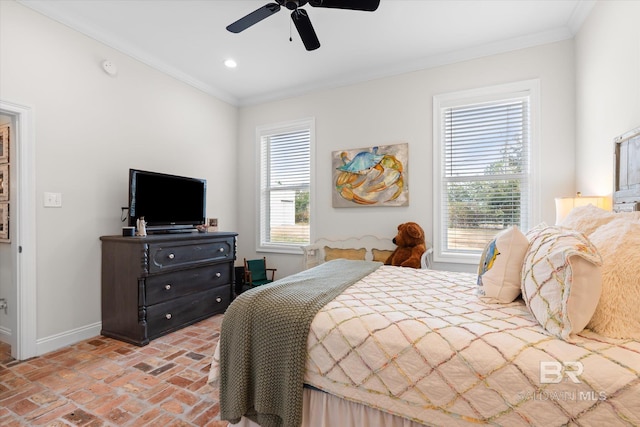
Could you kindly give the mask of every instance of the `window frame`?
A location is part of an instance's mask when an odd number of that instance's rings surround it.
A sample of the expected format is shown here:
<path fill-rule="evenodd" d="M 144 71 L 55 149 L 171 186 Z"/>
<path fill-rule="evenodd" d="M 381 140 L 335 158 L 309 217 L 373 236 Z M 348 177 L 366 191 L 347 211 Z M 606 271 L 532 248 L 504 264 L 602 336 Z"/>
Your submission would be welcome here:
<path fill-rule="evenodd" d="M 268 206 L 263 197 L 265 193 L 262 180 L 263 175 L 263 160 L 262 156 L 263 138 L 275 135 L 304 130 L 309 130 L 309 146 L 310 168 L 309 172 L 310 176 L 309 189 L 309 234 L 310 244 L 314 235 L 314 231 L 313 218 L 315 218 L 314 209 L 315 204 L 313 201 L 315 190 L 315 119 L 312 117 L 278 123 L 258 126 L 256 128 L 255 140 L 256 154 L 256 221 L 256 252 L 264 252 L 290 254 L 302 254 L 302 244 L 288 244 L 267 242 L 263 237 L 267 231 L 262 229 L 264 210 L 263 206 Z"/>
<path fill-rule="evenodd" d="M 433 100 L 433 228 L 434 262 L 466 264 L 476 264 L 480 261 L 481 250 L 476 252 L 445 250 L 442 239 L 444 211 L 444 207 L 441 202 L 443 198 L 443 157 L 444 150 L 443 117 L 442 110 L 446 108 L 469 105 L 502 100 L 525 96 L 529 96 L 530 127 L 529 142 L 528 213 L 522 225 L 528 229 L 540 219 L 540 181 L 538 177 L 540 143 L 539 138 L 539 114 L 540 103 L 538 78 L 517 82 L 435 95 Z"/>

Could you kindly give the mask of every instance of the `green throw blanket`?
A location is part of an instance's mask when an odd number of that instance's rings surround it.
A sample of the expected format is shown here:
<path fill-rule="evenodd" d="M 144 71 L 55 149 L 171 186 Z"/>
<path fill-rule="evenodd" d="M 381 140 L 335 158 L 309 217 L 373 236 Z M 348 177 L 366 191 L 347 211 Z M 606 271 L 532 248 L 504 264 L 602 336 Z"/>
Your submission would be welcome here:
<path fill-rule="evenodd" d="M 317 312 L 351 285 L 378 268 L 382 264 L 377 262 L 341 260 L 328 261 L 316 267 L 243 293 L 231 304 L 225 313 L 221 330 L 220 351 L 220 408 L 221 418 L 236 424 L 243 415 L 265 427 L 298 427 L 302 420 L 303 379 L 306 360 L 306 345 L 311 323 Z"/>

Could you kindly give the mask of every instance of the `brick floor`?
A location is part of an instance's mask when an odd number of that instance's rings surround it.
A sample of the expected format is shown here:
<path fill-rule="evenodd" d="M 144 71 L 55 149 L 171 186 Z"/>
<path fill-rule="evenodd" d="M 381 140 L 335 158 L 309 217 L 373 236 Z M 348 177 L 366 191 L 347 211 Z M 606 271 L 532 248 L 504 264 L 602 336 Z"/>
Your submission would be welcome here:
<path fill-rule="evenodd" d="M 207 383 L 211 357 L 219 337 L 222 315 L 218 315 L 153 341 L 145 347 L 139 347 L 102 336 L 92 338 L 33 359 L 16 361 L 0 351 L 0 426 L 76 426 L 89 427 L 112 426 L 189 426 L 222 427 L 229 424 L 219 419 L 218 390 Z"/>

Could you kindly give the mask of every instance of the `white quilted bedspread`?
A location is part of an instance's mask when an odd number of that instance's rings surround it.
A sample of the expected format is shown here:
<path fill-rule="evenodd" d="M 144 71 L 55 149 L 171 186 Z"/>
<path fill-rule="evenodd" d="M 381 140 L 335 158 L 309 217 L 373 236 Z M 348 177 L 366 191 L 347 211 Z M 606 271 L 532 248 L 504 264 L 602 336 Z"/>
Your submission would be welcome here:
<path fill-rule="evenodd" d="M 313 321 L 309 337 L 305 382 L 329 393 L 422 423 L 441 426 L 483 424 L 512 426 L 527 425 L 554 426 L 567 425 L 640 425 L 640 341 L 612 340 L 584 330 L 572 344 L 545 333 L 520 300 L 504 305 L 483 303 L 475 295 L 475 275 L 460 273 L 383 266 L 351 287 L 321 310 Z"/>

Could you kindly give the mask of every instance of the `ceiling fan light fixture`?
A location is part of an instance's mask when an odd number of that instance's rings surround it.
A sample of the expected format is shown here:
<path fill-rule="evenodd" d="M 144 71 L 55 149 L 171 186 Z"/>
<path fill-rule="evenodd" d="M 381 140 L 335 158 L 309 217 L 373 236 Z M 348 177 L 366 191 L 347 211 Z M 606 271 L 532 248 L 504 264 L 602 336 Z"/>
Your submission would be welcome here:
<path fill-rule="evenodd" d="M 284 5 L 287 9 L 291 10 L 295 10 L 302 6 L 306 3 L 306 1 L 292 0 L 284 0 Z"/>
<path fill-rule="evenodd" d="M 282 6 L 292 11 L 291 18 L 296 27 L 305 47 L 309 51 L 320 48 L 320 43 L 307 13 L 302 7 L 308 3 L 313 7 L 330 8 L 365 11 L 374 11 L 379 7 L 380 0 L 275 0 L 276 3 L 271 2 L 261 7 L 239 19 L 226 27 L 228 31 L 235 33 L 239 33 L 274 14 L 278 12 Z"/>

